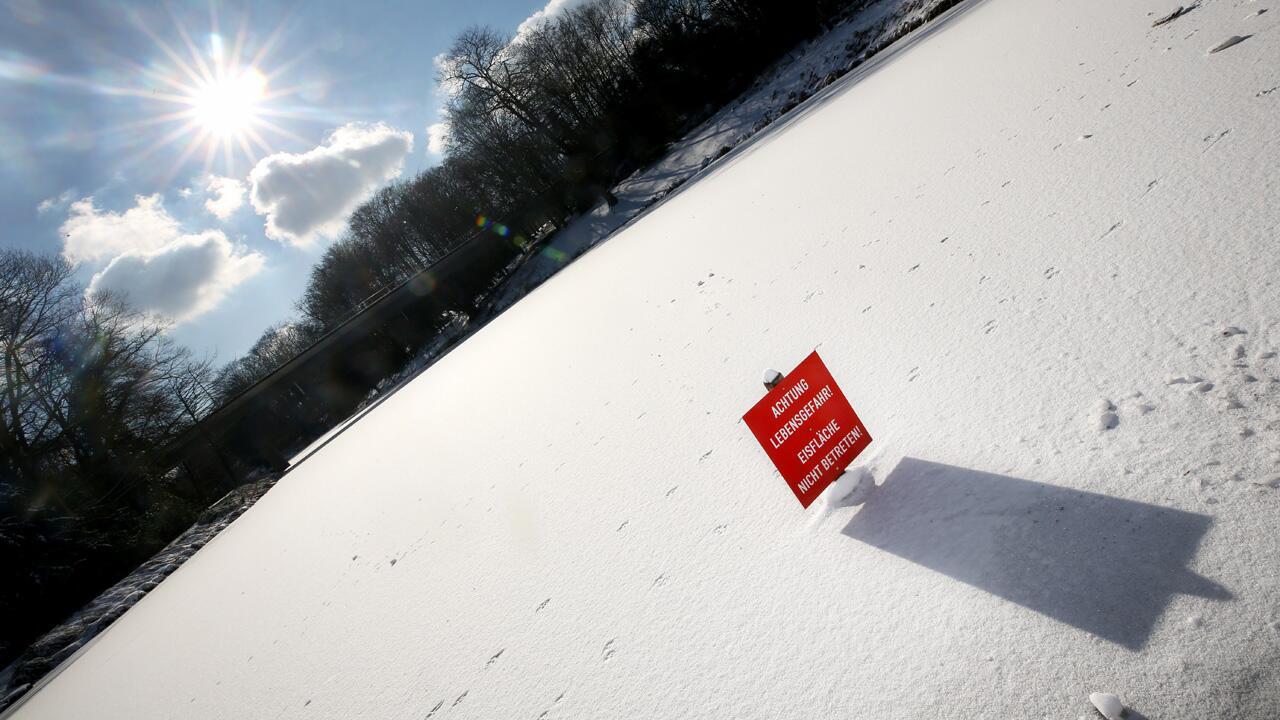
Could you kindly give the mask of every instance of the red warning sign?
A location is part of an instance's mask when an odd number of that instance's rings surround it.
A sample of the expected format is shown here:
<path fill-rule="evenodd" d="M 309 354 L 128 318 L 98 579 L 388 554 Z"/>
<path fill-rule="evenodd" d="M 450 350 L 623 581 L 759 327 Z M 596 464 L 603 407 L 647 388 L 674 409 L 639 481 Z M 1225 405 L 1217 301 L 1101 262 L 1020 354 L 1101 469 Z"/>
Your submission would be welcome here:
<path fill-rule="evenodd" d="M 808 507 L 872 441 L 870 436 L 815 350 L 742 417 L 804 508 Z"/>

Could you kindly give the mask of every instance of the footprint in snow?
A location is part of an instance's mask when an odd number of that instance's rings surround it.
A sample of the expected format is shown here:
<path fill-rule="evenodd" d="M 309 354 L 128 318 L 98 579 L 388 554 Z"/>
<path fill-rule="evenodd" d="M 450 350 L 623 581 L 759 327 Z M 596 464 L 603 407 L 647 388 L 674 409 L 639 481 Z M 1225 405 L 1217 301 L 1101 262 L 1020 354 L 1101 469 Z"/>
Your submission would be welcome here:
<path fill-rule="evenodd" d="M 1247 35 L 1241 36 L 1237 35 L 1233 35 L 1209 50 L 1207 54 L 1214 54 L 1229 48 L 1250 38 L 1253 35 Z"/>
<path fill-rule="evenodd" d="M 616 639 L 616 637 L 606 642 L 602 651 L 602 661 L 607 662 L 615 655 L 617 650 L 614 646 Z"/>
<path fill-rule="evenodd" d="M 1170 13 L 1157 19 L 1152 23 L 1152 27 L 1157 27 L 1169 23 L 1190 12 L 1198 7 L 1198 5 L 1193 5 L 1189 7 L 1180 6 Z"/>
<path fill-rule="evenodd" d="M 1119 424 L 1119 417 L 1116 412 L 1116 406 L 1108 399 L 1099 399 L 1095 405 L 1093 414 L 1095 427 L 1101 432 L 1116 428 Z"/>
<path fill-rule="evenodd" d="M 535 609 L 535 613 L 541 612 L 542 610 L 546 608 L 551 601 L 551 598 L 547 598 L 538 605 Z"/>
<path fill-rule="evenodd" d="M 493 655 L 486 663 L 486 667 L 492 666 L 502 655 L 505 651 L 505 647 Z"/>
<path fill-rule="evenodd" d="M 1215 134 L 1211 133 L 1202 139 L 1208 144 L 1201 153 L 1207 152 L 1211 149 L 1228 134 L 1230 133 L 1231 129 L 1227 129 Z"/>
<path fill-rule="evenodd" d="M 1115 223 L 1097 239 L 1101 240 L 1104 239 L 1112 233 L 1123 225 L 1123 221 L 1119 221 Z"/>

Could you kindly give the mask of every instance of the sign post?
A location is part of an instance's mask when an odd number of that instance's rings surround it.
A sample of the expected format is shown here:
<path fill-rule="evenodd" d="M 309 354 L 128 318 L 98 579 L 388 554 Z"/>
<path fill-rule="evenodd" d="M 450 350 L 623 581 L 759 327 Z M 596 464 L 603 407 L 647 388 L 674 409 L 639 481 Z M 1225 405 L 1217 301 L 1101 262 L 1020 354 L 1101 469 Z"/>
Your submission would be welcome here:
<path fill-rule="evenodd" d="M 807 508 L 871 442 L 871 437 L 815 350 L 778 383 L 742 417 L 803 507 Z"/>

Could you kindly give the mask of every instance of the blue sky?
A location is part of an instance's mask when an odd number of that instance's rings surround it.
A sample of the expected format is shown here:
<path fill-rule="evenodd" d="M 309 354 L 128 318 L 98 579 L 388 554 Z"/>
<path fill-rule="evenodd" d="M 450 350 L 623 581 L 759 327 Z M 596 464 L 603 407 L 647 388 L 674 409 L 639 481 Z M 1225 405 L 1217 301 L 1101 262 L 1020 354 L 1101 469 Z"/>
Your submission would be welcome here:
<path fill-rule="evenodd" d="M 136 306 L 177 319 L 174 339 L 223 363 L 246 350 L 266 326 L 289 317 L 311 266 L 336 235 L 348 209 L 389 180 L 412 175 L 439 161 L 428 136 L 444 99 L 435 86 L 435 60 L 461 28 L 482 23 L 510 32 L 536 13 L 554 13 L 566 0 L 434 0 L 426 2 L 145 3 L 0 0 L 0 207 L 4 220 L 0 246 L 63 254 L 78 264 L 80 277 L 88 286 L 127 294 Z"/>

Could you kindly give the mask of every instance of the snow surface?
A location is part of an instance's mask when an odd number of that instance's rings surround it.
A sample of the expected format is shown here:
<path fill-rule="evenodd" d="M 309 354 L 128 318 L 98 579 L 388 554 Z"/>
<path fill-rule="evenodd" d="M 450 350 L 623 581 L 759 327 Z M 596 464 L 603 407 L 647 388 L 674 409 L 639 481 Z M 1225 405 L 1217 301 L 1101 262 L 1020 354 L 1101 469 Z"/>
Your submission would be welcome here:
<path fill-rule="evenodd" d="M 926 29 L 927 37 L 816 96 L 548 281 L 295 467 L 263 499 L 122 617 L 16 712 L 17 717 L 646 718 L 860 718 L 1089 717 L 1091 692 L 1117 693 L 1135 718 L 1273 718 L 1280 707 L 1280 359 L 1279 223 L 1280 13 L 1254 14 L 1264 2 L 1209 1 L 1161 27 L 1151 25 L 1175 6 L 1151 0 L 986 0 Z M 738 418 L 760 395 L 760 368 L 788 369 L 816 346 L 876 440 L 862 469 L 878 482 L 860 505 L 827 499 L 803 512 Z M 1212 55 L 1205 50 L 1236 35 L 1247 39 Z"/>

